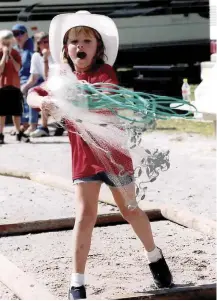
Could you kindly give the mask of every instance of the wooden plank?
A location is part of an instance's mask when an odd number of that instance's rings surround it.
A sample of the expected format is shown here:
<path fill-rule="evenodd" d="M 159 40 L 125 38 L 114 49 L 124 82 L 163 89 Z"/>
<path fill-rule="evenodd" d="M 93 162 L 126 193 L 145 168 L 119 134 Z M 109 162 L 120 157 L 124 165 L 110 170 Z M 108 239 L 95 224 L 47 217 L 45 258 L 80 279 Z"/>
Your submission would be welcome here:
<path fill-rule="evenodd" d="M 0 224 L 0 236 L 16 235 L 23 234 L 31 233 L 46 232 L 52 231 L 63 230 L 73 229 L 75 221 L 75 217 L 71 217 L 67 218 L 54 219 L 44 220 L 39 220 L 24 222 L 15 223 L 7 224 Z M 97 220 L 95 226 L 104 226 L 122 224 L 127 223 L 121 215 L 120 213 L 112 213 L 108 214 L 101 214 L 97 216 Z M 153 209 L 151 210 L 147 210 L 145 211 L 151 221 L 161 220 L 163 218 L 159 209 Z"/>
<path fill-rule="evenodd" d="M 216 300 L 216 284 L 206 284 L 208 285 L 192 286 L 175 287 L 168 289 L 162 289 L 145 292 L 137 293 L 132 294 L 134 295 L 116 297 L 112 300 Z"/>
<path fill-rule="evenodd" d="M 0 281 L 12 291 L 18 297 L 22 300 L 57 300 L 57 298 L 55 297 L 47 290 L 41 285 L 37 283 L 35 279 L 23 271 L 1 254 L 0 255 Z"/>
<path fill-rule="evenodd" d="M 212 220 L 204 218 L 200 216 L 192 214 L 190 211 L 186 211 L 182 210 L 181 209 L 180 207 L 166 206 L 162 206 L 161 208 L 161 212 L 162 216 L 171 221 L 178 224 L 201 232 L 207 235 L 214 237 L 216 237 L 216 222 Z"/>

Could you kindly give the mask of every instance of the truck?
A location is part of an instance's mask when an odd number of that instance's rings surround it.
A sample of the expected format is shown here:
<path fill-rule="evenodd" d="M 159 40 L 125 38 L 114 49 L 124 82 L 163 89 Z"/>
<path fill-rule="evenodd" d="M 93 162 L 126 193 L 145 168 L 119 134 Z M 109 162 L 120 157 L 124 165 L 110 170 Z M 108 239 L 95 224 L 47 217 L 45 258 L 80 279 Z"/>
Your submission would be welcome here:
<path fill-rule="evenodd" d="M 196 83 L 199 79 L 199 62 L 206 61 L 210 55 L 209 5 L 209 0 L 101 0 L 70 0 L 66 1 L 54 0 L 16 0 L 12 1 L 8 1 L 0 1 L 0 29 L 11 29 L 14 24 L 19 23 L 23 24 L 27 27 L 30 36 L 39 31 L 43 31 L 48 32 L 51 19 L 57 14 L 64 13 L 75 12 L 79 10 L 86 10 L 92 13 L 103 14 L 112 18 L 116 24 L 119 31 L 120 43 L 119 51 L 115 66 L 118 72 L 121 83 L 127 86 L 133 86 L 137 84 L 136 79 L 141 73 L 137 67 L 142 66 L 144 71 L 148 78 L 154 78 L 154 73 L 162 74 L 161 78 L 166 78 L 172 74 L 170 71 L 185 70 L 183 77 L 192 78 Z M 163 70 L 160 66 L 164 66 Z"/>

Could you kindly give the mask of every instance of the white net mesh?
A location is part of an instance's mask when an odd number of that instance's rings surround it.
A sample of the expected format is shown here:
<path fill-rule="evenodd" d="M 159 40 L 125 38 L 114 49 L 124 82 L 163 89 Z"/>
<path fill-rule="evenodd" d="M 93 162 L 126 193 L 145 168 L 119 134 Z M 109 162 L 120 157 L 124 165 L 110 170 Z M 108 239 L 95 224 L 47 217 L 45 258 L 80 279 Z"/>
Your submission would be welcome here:
<path fill-rule="evenodd" d="M 50 112 L 51 115 L 59 119 L 64 118 L 69 132 L 82 138 L 84 147 L 89 148 L 99 164 L 104 168 L 109 178 L 116 186 L 120 187 L 127 205 L 134 209 L 140 200 L 144 200 L 147 183 L 156 180 L 161 171 L 165 171 L 170 167 L 168 151 L 162 152 L 158 150 L 150 150 L 144 145 L 142 137 L 143 137 L 144 127 L 140 124 L 129 121 L 119 117 L 113 112 L 107 109 L 93 110 L 89 109 L 88 102 L 88 92 L 83 90 L 76 77 L 71 71 L 68 65 L 54 66 L 50 72 L 49 78 L 46 84 L 46 88 L 49 94 L 48 99 L 56 105 Z M 131 185 L 135 185 L 135 194 L 136 198 L 128 191 L 128 185 L 131 181 Z M 49 104 L 47 108 L 49 111 Z M 147 123 L 145 128 L 147 130 Z"/>

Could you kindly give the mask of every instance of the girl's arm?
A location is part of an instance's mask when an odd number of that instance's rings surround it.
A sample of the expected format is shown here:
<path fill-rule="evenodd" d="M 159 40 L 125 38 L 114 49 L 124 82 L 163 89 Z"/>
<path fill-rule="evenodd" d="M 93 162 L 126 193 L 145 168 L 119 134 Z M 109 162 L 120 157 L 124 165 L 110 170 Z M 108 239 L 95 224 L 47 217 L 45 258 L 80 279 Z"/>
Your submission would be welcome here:
<path fill-rule="evenodd" d="M 48 59 L 43 61 L 44 63 L 44 67 L 45 81 L 48 77 L 49 67 L 48 63 Z"/>
<path fill-rule="evenodd" d="M 44 67 L 44 71 L 45 81 L 48 77 L 49 68 L 48 59 L 50 55 L 50 51 L 46 49 L 45 48 L 42 52 L 43 58 Z"/>
<path fill-rule="evenodd" d="M 36 84 L 40 76 L 37 74 L 31 74 L 28 80 L 21 88 L 22 93 L 25 94 L 26 94 L 28 90 Z"/>
<path fill-rule="evenodd" d="M 3 54 L 0 61 L 0 73 L 1 75 L 4 71 L 6 60 L 7 62 L 8 56 L 7 52 L 4 48 L 3 50 Z"/>

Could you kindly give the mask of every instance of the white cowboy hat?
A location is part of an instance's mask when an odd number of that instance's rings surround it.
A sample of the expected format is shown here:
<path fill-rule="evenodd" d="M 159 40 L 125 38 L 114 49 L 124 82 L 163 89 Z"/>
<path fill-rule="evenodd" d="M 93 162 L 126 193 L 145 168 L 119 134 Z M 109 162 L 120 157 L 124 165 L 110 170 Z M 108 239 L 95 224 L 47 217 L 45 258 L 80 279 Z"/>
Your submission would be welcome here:
<path fill-rule="evenodd" d="M 107 16 L 96 14 L 92 14 L 87 11 L 79 11 L 75 13 L 62 14 L 55 16 L 51 21 L 49 32 L 49 42 L 51 54 L 55 63 L 61 63 L 61 55 L 63 44 L 63 39 L 66 32 L 70 29 L 74 27 L 80 26 L 84 26 L 89 27 L 94 29 L 101 35 L 105 48 L 105 63 L 106 63 L 112 66 L 116 59 L 118 51 L 119 41 L 119 37 L 117 28 L 113 20 Z"/>

